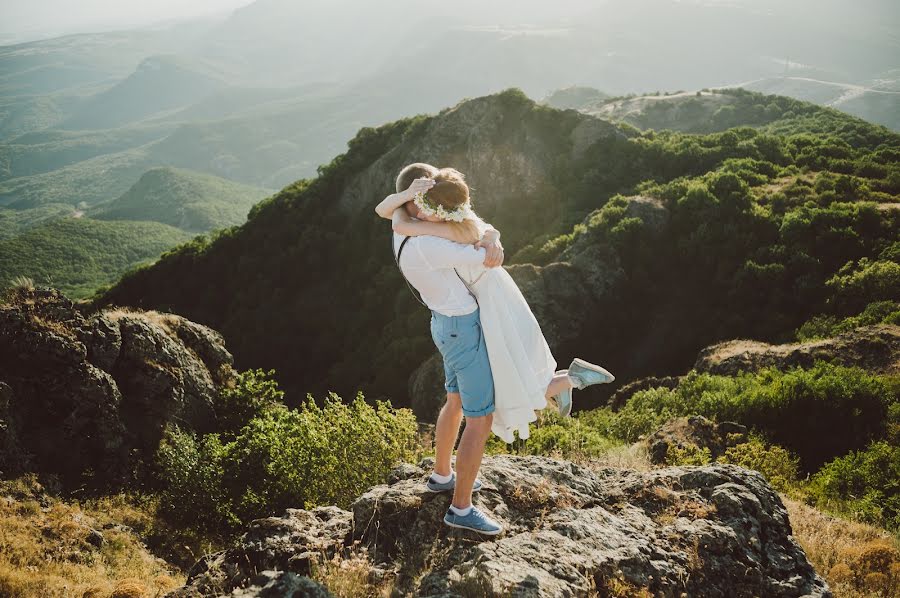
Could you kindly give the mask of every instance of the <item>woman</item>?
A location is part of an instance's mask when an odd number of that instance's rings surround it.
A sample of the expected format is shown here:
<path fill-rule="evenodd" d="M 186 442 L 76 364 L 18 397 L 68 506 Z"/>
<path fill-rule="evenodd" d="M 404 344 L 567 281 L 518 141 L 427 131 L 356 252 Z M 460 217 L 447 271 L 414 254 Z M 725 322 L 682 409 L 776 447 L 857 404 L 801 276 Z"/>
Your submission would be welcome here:
<path fill-rule="evenodd" d="M 556 371 L 556 362 L 545 340 L 538 323 L 517 286 L 505 269 L 479 266 L 457 269 L 457 273 L 477 300 L 494 382 L 496 407 L 491 430 L 508 443 L 513 442 L 515 430 L 523 440 L 529 438 L 529 423 L 537 420 L 535 410 L 547 408 L 547 399 L 554 399 L 561 416 L 569 416 L 571 412 L 573 387 L 581 389 L 591 384 L 612 382 L 615 378 L 603 368 L 576 358 L 568 370 Z M 443 168 L 431 179 L 418 179 L 409 187 L 417 191 L 413 202 L 417 210 L 417 219 L 412 218 L 403 207 L 408 200 L 408 194 L 395 194 L 385 199 L 375 210 L 382 215 L 391 214 L 394 232 L 408 236 L 433 235 L 464 244 L 476 243 L 489 227 L 471 208 L 469 188 L 462 174 L 454 169 Z"/>

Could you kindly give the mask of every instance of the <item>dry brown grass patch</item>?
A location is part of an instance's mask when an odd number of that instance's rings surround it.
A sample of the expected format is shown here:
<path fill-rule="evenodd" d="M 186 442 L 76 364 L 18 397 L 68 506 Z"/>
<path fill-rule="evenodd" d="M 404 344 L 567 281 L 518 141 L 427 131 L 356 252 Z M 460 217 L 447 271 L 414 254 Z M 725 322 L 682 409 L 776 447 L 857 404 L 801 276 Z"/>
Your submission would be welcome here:
<path fill-rule="evenodd" d="M 311 568 L 310 577 L 321 583 L 338 598 L 386 598 L 392 595 L 394 587 L 394 579 L 391 575 L 379 580 L 375 579 L 372 562 L 368 554 L 368 549 L 357 540 L 342 553 L 337 553 L 329 559 L 322 553 L 318 560 L 311 561 Z"/>
<path fill-rule="evenodd" d="M 165 313 L 152 310 L 147 311 L 126 307 L 116 307 L 103 310 L 102 313 L 114 321 L 116 321 L 124 317 L 136 317 L 161 328 L 172 337 L 178 339 L 176 329 L 179 322 L 179 317 L 173 314 Z"/>
<path fill-rule="evenodd" d="M 826 578 L 836 595 L 849 598 L 900 596 L 900 541 L 884 530 L 872 526 L 851 521 L 823 513 L 805 504 L 782 495 L 782 499 L 788 511 L 794 535 L 818 572 Z"/>
<path fill-rule="evenodd" d="M 157 597 L 183 584 L 185 576 L 171 570 L 164 562 L 150 554 L 137 535 L 125 529 L 101 529 L 117 512 L 108 513 L 76 502 L 64 502 L 43 492 L 33 475 L 0 483 L 0 497 L 0 597 L 27 597 L 39 596 L 51 598 L 88 595 L 98 598 L 109 598 L 119 591 L 122 597 Z M 88 540 L 92 530 L 102 530 L 103 542 L 97 547 Z"/>
<path fill-rule="evenodd" d="M 508 498 L 511 505 L 520 510 L 542 510 L 552 508 L 566 508 L 574 506 L 577 501 L 567 488 L 544 479 L 535 485 L 517 484 Z"/>

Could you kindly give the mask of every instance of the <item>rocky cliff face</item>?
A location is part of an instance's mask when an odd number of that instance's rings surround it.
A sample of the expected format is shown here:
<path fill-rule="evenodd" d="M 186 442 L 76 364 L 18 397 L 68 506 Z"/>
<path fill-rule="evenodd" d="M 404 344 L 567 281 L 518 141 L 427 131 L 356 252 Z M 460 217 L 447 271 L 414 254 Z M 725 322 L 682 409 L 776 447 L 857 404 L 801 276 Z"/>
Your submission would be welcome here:
<path fill-rule="evenodd" d="M 16 474 L 30 466 L 36 471 L 59 474 L 64 483 L 77 484 L 86 476 L 120 484 L 127 475 L 135 452 L 143 458 L 153 453 L 168 421 L 204 432 L 215 428 L 213 398 L 218 387 L 228 384 L 233 375 L 231 354 L 225 349 L 221 334 L 176 315 L 111 309 L 85 315 L 55 289 L 20 289 L 14 292 L 7 303 L 0 305 L 0 419 L 5 424 L 0 434 L 5 449 L 0 457 L 0 469 L 5 476 Z"/>
<path fill-rule="evenodd" d="M 760 474 L 731 465 L 667 468 L 644 473 L 607 468 L 593 471 L 569 462 L 540 457 L 485 457 L 480 475 L 485 485 L 474 501 L 506 527 L 502 535 L 490 539 L 446 527 L 441 520 L 451 496 L 426 492 L 423 485 L 432 461 L 397 467 L 386 484 L 370 489 L 345 510 L 330 506 L 310 510 L 290 509 L 283 516 L 255 520 L 236 548 L 206 556 L 192 568 L 187 585 L 168 595 L 172 598 L 248 594 L 245 585 L 258 588 L 248 595 L 264 595 L 264 585 L 291 584 L 298 587 L 316 559 L 345 553 L 350 546 L 361 544 L 368 549 L 371 579 L 390 580 L 403 595 L 430 596 L 579 596 L 594 591 L 606 596 L 616 589 L 630 595 L 681 596 L 685 595 L 794 597 L 831 595 L 826 584 L 815 572 L 793 537 L 785 506 Z"/>
<path fill-rule="evenodd" d="M 794 367 L 811 367 L 816 360 L 830 361 L 845 366 L 858 366 L 875 372 L 894 373 L 900 372 L 900 326 L 888 324 L 861 327 L 830 338 L 806 342 L 775 345 L 749 340 L 733 340 L 713 345 L 701 351 L 694 366 L 697 371 L 723 375 L 734 375 L 741 371 L 754 371 L 773 366 L 783 369 Z"/>

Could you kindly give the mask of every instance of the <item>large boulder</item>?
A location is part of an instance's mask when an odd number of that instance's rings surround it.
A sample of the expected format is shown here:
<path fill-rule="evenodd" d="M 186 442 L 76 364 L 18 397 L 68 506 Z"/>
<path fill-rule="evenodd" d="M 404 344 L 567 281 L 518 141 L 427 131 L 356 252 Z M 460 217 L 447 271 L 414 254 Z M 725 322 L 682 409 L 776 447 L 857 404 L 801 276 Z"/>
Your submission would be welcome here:
<path fill-rule="evenodd" d="M 450 502 L 449 494 L 431 494 L 423 486 L 432 461 L 398 467 L 386 483 L 368 490 L 346 510 L 331 506 L 310 510 L 290 510 L 282 516 L 254 521 L 236 548 L 209 555 L 199 562 L 189 574 L 187 585 L 169 596 L 221 596 L 252 584 L 258 570 L 279 570 L 307 576 L 313 559 L 345 554 L 351 547 L 364 546 L 375 579 L 389 578 L 400 595 L 433 596 L 575 596 L 626 590 L 635 593 L 645 590 L 660 596 L 831 596 L 826 583 L 818 576 L 793 537 L 785 506 L 760 474 L 732 465 L 717 464 L 699 467 L 676 467 L 643 472 L 607 468 L 593 470 L 565 461 L 542 457 L 486 456 L 479 474 L 485 485 L 473 502 L 505 526 L 503 534 L 491 538 L 447 527 L 441 520 Z"/>
<path fill-rule="evenodd" d="M 6 450 L 0 456 L 0 472 L 12 476 L 29 467 L 41 472 L 59 474 L 66 485 L 82 483 L 86 476 L 111 482 L 122 480 L 134 465 L 134 457 L 146 457 L 154 451 L 169 421 L 201 432 L 215 429 L 214 399 L 219 389 L 233 380 L 232 358 L 218 332 L 171 314 L 112 309 L 85 315 L 66 297 L 54 289 L 31 289 L 22 287 L 11 292 L 7 302 L 0 304 L 0 419 L 4 424 L 2 441 Z"/>
<path fill-rule="evenodd" d="M 900 373 L 900 326 L 891 324 L 879 324 L 857 328 L 830 338 L 804 342 L 775 345 L 749 340 L 733 340 L 716 344 L 704 349 L 699 353 L 694 367 L 697 371 L 731 376 L 741 371 L 756 371 L 773 365 L 783 370 L 792 367 L 811 367 L 816 360 L 823 360 L 846 366 L 858 366 L 875 372 Z"/>

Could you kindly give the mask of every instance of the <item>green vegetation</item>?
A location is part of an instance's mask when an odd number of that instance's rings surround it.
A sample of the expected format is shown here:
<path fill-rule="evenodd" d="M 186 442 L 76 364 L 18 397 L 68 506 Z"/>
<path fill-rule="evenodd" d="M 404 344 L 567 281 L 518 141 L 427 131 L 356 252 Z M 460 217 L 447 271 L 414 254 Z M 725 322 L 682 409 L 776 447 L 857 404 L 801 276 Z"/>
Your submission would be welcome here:
<path fill-rule="evenodd" d="M 0 181 L 49 172 L 79 162 L 107 154 L 112 154 L 140 146 L 162 137 L 174 127 L 173 125 L 156 125 L 152 126 L 137 126 L 95 131 L 79 131 L 47 130 L 28 133 L 0 146 Z"/>
<path fill-rule="evenodd" d="M 720 421 L 735 421 L 753 428 L 773 442 L 789 449 L 799 455 L 805 471 L 815 471 L 825 461 L 863 447 L 870 441 L 885 436 L 888 411 L 900 402 L 900 376 L 872 374 L 859 368 L 849 368 L 818 362 L 810 369 L 795 368 L 784 372 L 772 367 L 755 373 L 745 373 L 732 377 L 690 372 L 675 389 L 658 388 L 636 393 L 617 414 L 611 428 L 616 436 L 632 442 L 670 418 L 685 415 L 702 415 Z"/>
<path fill-rule="evenodd" d="M 858 327 L 877 324 L 891 324 L 900 325 L 900 302 L 888 300 L 871 303 L 858 315 L 843 318 L 827 315 L 815 316 L 801 326 L 797 332 L 797 340 L 804 341 L 831 337 L 854 329 Z"/>
<path fill-rule="evenodd" d="M 752 429 L 747 441 L 727 448 L 718 461 L 757 470 L 778 490 L 832 512 L 899 531 L 900 527 L 900 376 L 871 374 L 863 370 L 817 362 L 813 368 L 782 371 L 772 368 L 736 376 L 717 376 L 690 371 L 674 389 L 656 388 L 636 392 L 619 412 L 604 408 L 576 412 L 572 418 L 563 419 L 551 412 L 541 412 L 537 422 L 531 425 L 531 438 L 507 445 L 494 436 L 488 442 L 488 452 L 548 455 L 588 463 L 608 461 L 610 455 L 637 441 L 674 417 L 701 414 L 715 421 L 736 421 Z M 671 465 L 700 465 L 713 461 L 708 448 L 689 445 L 682 448 L 670 447 L 666 462 Z"/>
<path fill-rule="evenodd" d="M 15 237 L 0 241 L 0 288 L 7 286 L 16 276 L 29 276 L 42 285 L 48 283 L 74 298 L 87 296 L 101 286 L 114 280 L 130 267 L 152 260 L 171 247 L 188 239 L 190 235 L 178 229 L 162 224 L 150 222 L 103 222 L 82 218 L 66 218 L 35 226 Z"/>
<path fill-rule="evenodd" d="M 62 204 L 48 204 L 37 208 L 22 210 L 12 210 L 0 208 L 0 241 L 14 237 L 30 228 L 40 224 L 72 215 L 74 211 L 72 205 Z"/>
<path fill-rule="evenodd" d="M 876 523 L 895 530 L 900 530 L 900 450 L 899 439 L 895 436 L 889 440 L 881 440 L 871 443 L 865 450 L 853 451 L 828 463 L 812 477 L 809 486 L 809 493 L 815 505 L 849 515 L 853 518 Z"/>
<path fill-rule="evenodd" d="M 289 409 L 280 403 L 281 393 L 267 377 L 274 372 L 248 371 L 234 390 L 224 393 L 217 408 L 228 415 L 222 432 L 200 437 L 177 428 L 170 429 L 157 453 L 160 512 L 172 522 L 208 532 L 237 531 L 252 519 L 277 514 L 287 508 L 311 508 L 318 505 L 336 504 L 346 509 L 353 499 L 373 485 L 383 483 L 387 474 L 397 462 L 412 459 L 416 440 L 416 420 L 409 410 L 392 408 L 389 402 L 378 401 L 372 407 L 359 395 L 347 404 L 331 393 L 320 407 L 310 395 L 299 409 Z M 241 411 L 229 412 L 235 405 L 242 405 Z"/>
<path fill-rule="evenodd" d="M 624 379 L 688 370 L 698 350 L 718 340 L 741 337 L 777 342 L 792 339 L 796 330 L 814 315 L 853 316 L 890 286 L 891 270 L 860 259 L 882 261 L 900 232 L 900 210 L 878 208 L 897 191 L 899 136 L 879 127 L 810 105 L 783 120 L 778 135 L 746 127 L 703 136 L 609 128 L 601 140 L 570 159 L 573 130 L 591 119 L 585 115 L 536 105 L 516 89 L 476 100 L 489 105 L 496 123 L 490 154 L 519 159 L 511 149 L 531 140 L 555 160 L 540 162 L 546 174 L 538 189 L 525 189 L 521 180 L 475 180 L 479 198 L 505 197 L 503 206 L 486 199 L 477 208 L 500 230 L 511 262 L 543 264 L 568 260 L 580 279 L 593 280 L 593 264 L 607 265 L 617 276 L 578 295 L 582 314 L 616 312 L 616 318 L 586 318 L 565 346 L 565 354 L 596 354 Z M 377 160 L 393 156 L 379 168 L 397 169 L 426 142 L 425 130 L 440 131 L 444 113 L 360 130 L 347 151 L 320 169 L 318 179 L 299 181 L 254 207 L 245 226 L 196 240 L 166 254 L 156 265 L 131 272 L 98 299 L 98 303 L 141 304 L 171 309 L 223 331 L 235 354 L 281 371 L 289 403 L 297 404 L 307 392 L 352 394 L 361 389 L 370 397 L 390 397 L 404 406 L 409 373 L 433 351 L 425 311 L 416 308 L 385 248 L 388 229 L 369 209 L 389 188 L 348 192 L 348 183 Z M 628 208 L 630 195 L 653 197 L 662 209 L 662 218 Z M 293 340 L 299 337 L 318 349 L 311 353 Z M 602 398 L 593 390 L 585 394 L 594 405 Z M 858 285 L 851 272 L 866 271 Z M 344 374 L 351 365 L 356 373 L 352 381 Z M 284 272 L 303 272 L 303 276 L 285 277 Z M 344 195 L 359 199 L 335 202 Z M 846 276 L 852 292 L 841 286 Z"/>
<path fill-rule="evenodd" d="M 173 226 L 189 232 L 203 232 L 242 223 L 252 205 L 267 195 L 269 191 L 236 183 L 210 175 L 172 168 L 158 168 L 147 171 L 134 186 L 116 200 L 96 205 L 87 212 L 90 217 L 102 220 L 154 221 Z"/>

